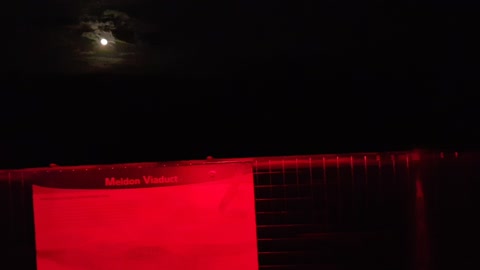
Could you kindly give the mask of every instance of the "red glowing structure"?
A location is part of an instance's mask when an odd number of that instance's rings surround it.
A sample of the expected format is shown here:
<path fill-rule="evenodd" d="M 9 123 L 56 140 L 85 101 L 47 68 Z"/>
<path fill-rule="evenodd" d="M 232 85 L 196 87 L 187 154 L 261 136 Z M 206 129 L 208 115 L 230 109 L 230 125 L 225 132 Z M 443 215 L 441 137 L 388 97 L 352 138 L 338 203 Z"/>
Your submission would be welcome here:
<path fill-rule="evenodd" d="M 8 258 L 22 269 L 104 269 L 109 266 L 118 269 L 406 269 L 441 269 L 476 268 L 468 247 L 469 236 L 473 231 L 472 215 L 473 181 L 479 178 L 478 155 L 469 153 L 440 153 L 413 151 L 409 152 L 295 156 L 228 159 L 212 159 L 192 161 L 63 167 L 0 171 L 2 214 L 7 217 L 2 224 Z"/>

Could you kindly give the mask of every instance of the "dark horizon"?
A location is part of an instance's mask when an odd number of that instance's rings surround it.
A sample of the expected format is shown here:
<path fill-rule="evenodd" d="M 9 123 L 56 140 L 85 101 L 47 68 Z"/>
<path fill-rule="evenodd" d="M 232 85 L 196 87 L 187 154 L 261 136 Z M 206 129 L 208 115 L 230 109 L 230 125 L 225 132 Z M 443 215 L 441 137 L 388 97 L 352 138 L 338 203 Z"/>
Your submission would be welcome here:
<path fill-rule="evenodd" d="M 0 114 L 3 126 L 0 138 L 0 168 L 42 166 L 52 163 L 75 165 L 87 164 L 196 159 L 208 156 L 231 157 L 407 150 L 418 148 L 478 149 L 476 119 L 479 114 L 478 95 L 474 89 L 474 66 L 470 56 L 473 36 L 469 30 L 471 8 L 459 2 L 418 3 L 414 6 L 408 2 L 334 2 L 282 4 L 247 1 L 195 3 L 188 1 L 144 1 L 114 0 L 68 1 L 23 1 L 23 11 L 15 15 L 15 35 L 6 41 L 9 48 L 4 66 Z M 107 36 L 111 42 L 103 48 L 98 40 Z M 95 32 L 99 24 L 93 21 L 103 22 L 101 32 Z"/>

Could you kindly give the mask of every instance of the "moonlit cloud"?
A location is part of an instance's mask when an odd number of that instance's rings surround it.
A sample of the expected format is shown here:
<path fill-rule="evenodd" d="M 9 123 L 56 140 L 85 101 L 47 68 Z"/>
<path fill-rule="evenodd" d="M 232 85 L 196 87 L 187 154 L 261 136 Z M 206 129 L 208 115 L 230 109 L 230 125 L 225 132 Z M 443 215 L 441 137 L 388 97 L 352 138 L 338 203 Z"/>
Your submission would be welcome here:
<path fill-rule="evenodd" d="M 120 65 L 124 65 L 129 62 L 135 62 L 134 59 L 137 52 L 136 40 L 122 40 L 117 37 L 116 33 L 121 32 L 125 33 L 134 31 L 132 24 L 132 18 L 124 12 L 113 10 L 106 10 L 99 16 L 91 16 L 88 14 L 82 17 L 83 19 L 80 23 L 79 29 L 83 29 L 80 36 L 85 40 L 93 41 L 87 46 L 77 50 L 77 56 L 82 61 L 95 68 L 108 68 Z M 100 46 L 100 41 L 105 38 L 108 42 L 108 46 Z"/>
<path fill-rule="evenodd" d="M 95 41 L 99 41 L 102 39 L 106 39 L 109 43 L 114 44 L 116 43 L 116 40 L 112 32 L 111 31 L 95 30 L 93 31 L 87 32 L 83 32 L 82 35 L 82 37 Z"/>
<path fill-rule="evenodd" d="M 17 27 L 17 37 L 14 50 L 18 52 L 10 65 L 12 69 L 30 72 L 84 72 L 94 72 L 99 69 L 103 72 L 115 72 L 119 70 L 128 70 L 132 72 L 142 69 L 164 69 L 176 64 L 177 51 L 172 49 L 170 44 L 161 44 L 156 40 L 152 39 L 152 35 L 160 35 L 158 24 L 152 23 L 149 19 L 133 17 L 123 11 L 105 8 L 103 1 L 88 0 L 76 7 L 68 6 L 72 9 L 76 9 L 76 12 L 69 12 L 66 21 L 58 20 L 51 24 L 40 23 L 26 27 Z M 104 37 L 108 42 L 107 46 L 102 46 L 100 41 Z M 120 7 L 112 3 L 108 3 L 109 7 Z M 58 12 L 58 17 L 64 18 L 62 13 Z M 92 2 L 99 3 L 99 5 L 93 5 Z M 78 6 L 88 6 L 88 8 L 82 8 Z"/>

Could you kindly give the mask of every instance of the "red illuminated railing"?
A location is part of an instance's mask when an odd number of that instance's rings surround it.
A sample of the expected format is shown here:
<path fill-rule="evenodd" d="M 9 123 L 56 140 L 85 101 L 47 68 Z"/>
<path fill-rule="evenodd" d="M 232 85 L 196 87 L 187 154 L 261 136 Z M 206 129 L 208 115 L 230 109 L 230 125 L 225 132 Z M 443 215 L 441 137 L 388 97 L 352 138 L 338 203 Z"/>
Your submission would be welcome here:
<path fill-rule="evenodd" d="M 427 269 L 436 257 L 437 270 L 443 265 L 453 267 L 446 255 L 450 252 L 452 258 L 463 258 L 468 252 L 449 249 L 446 243 L 431 237 L 430 227 L 438 234 L 446 232 L 447 224 L 468 239 L 467 230 L 450 223 L 456 220 L 443 213 L 458 217 L 469 213 L 465 203 L 471 191 L 467 182 L 478 176 L 478 155 L 474 153 L 412 151 L 385 153 L 361 153 L 334 155 L 309 155 L 221 159 L 211 158 L 203 160 L 120 164 L 111 165 L 65 166 L 0 171 L 0 180 L 7 188 L 3 198 L 13 198 L 15 208 L 12 237 L 26 237 L 19 222 L 29 218 L 22 213 L 30 206 L 21 201 L 29 196 L 21 190 L 27 188 L 20 175 L 37 172 L 86 171 L 126 168 L 144 168 L 242 162 L 251 163 L 254 171 L 259 259 L 262 269 L 305 269 L 335 268 L 352 269 L 365 266 L 371 269 L 413 269 L 417 266 Z"/>

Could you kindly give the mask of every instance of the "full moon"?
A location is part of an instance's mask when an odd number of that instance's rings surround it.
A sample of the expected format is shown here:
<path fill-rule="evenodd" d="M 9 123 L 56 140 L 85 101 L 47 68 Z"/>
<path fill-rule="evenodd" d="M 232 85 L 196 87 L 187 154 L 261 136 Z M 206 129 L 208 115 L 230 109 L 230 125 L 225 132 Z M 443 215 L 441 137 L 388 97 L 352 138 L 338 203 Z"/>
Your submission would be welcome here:
<path fill-rule="evenodd" d="M 104 46 L 108 44 L 108 41 L 106 39 L 102 38 L 100 41 L 100 43 Z"/>

